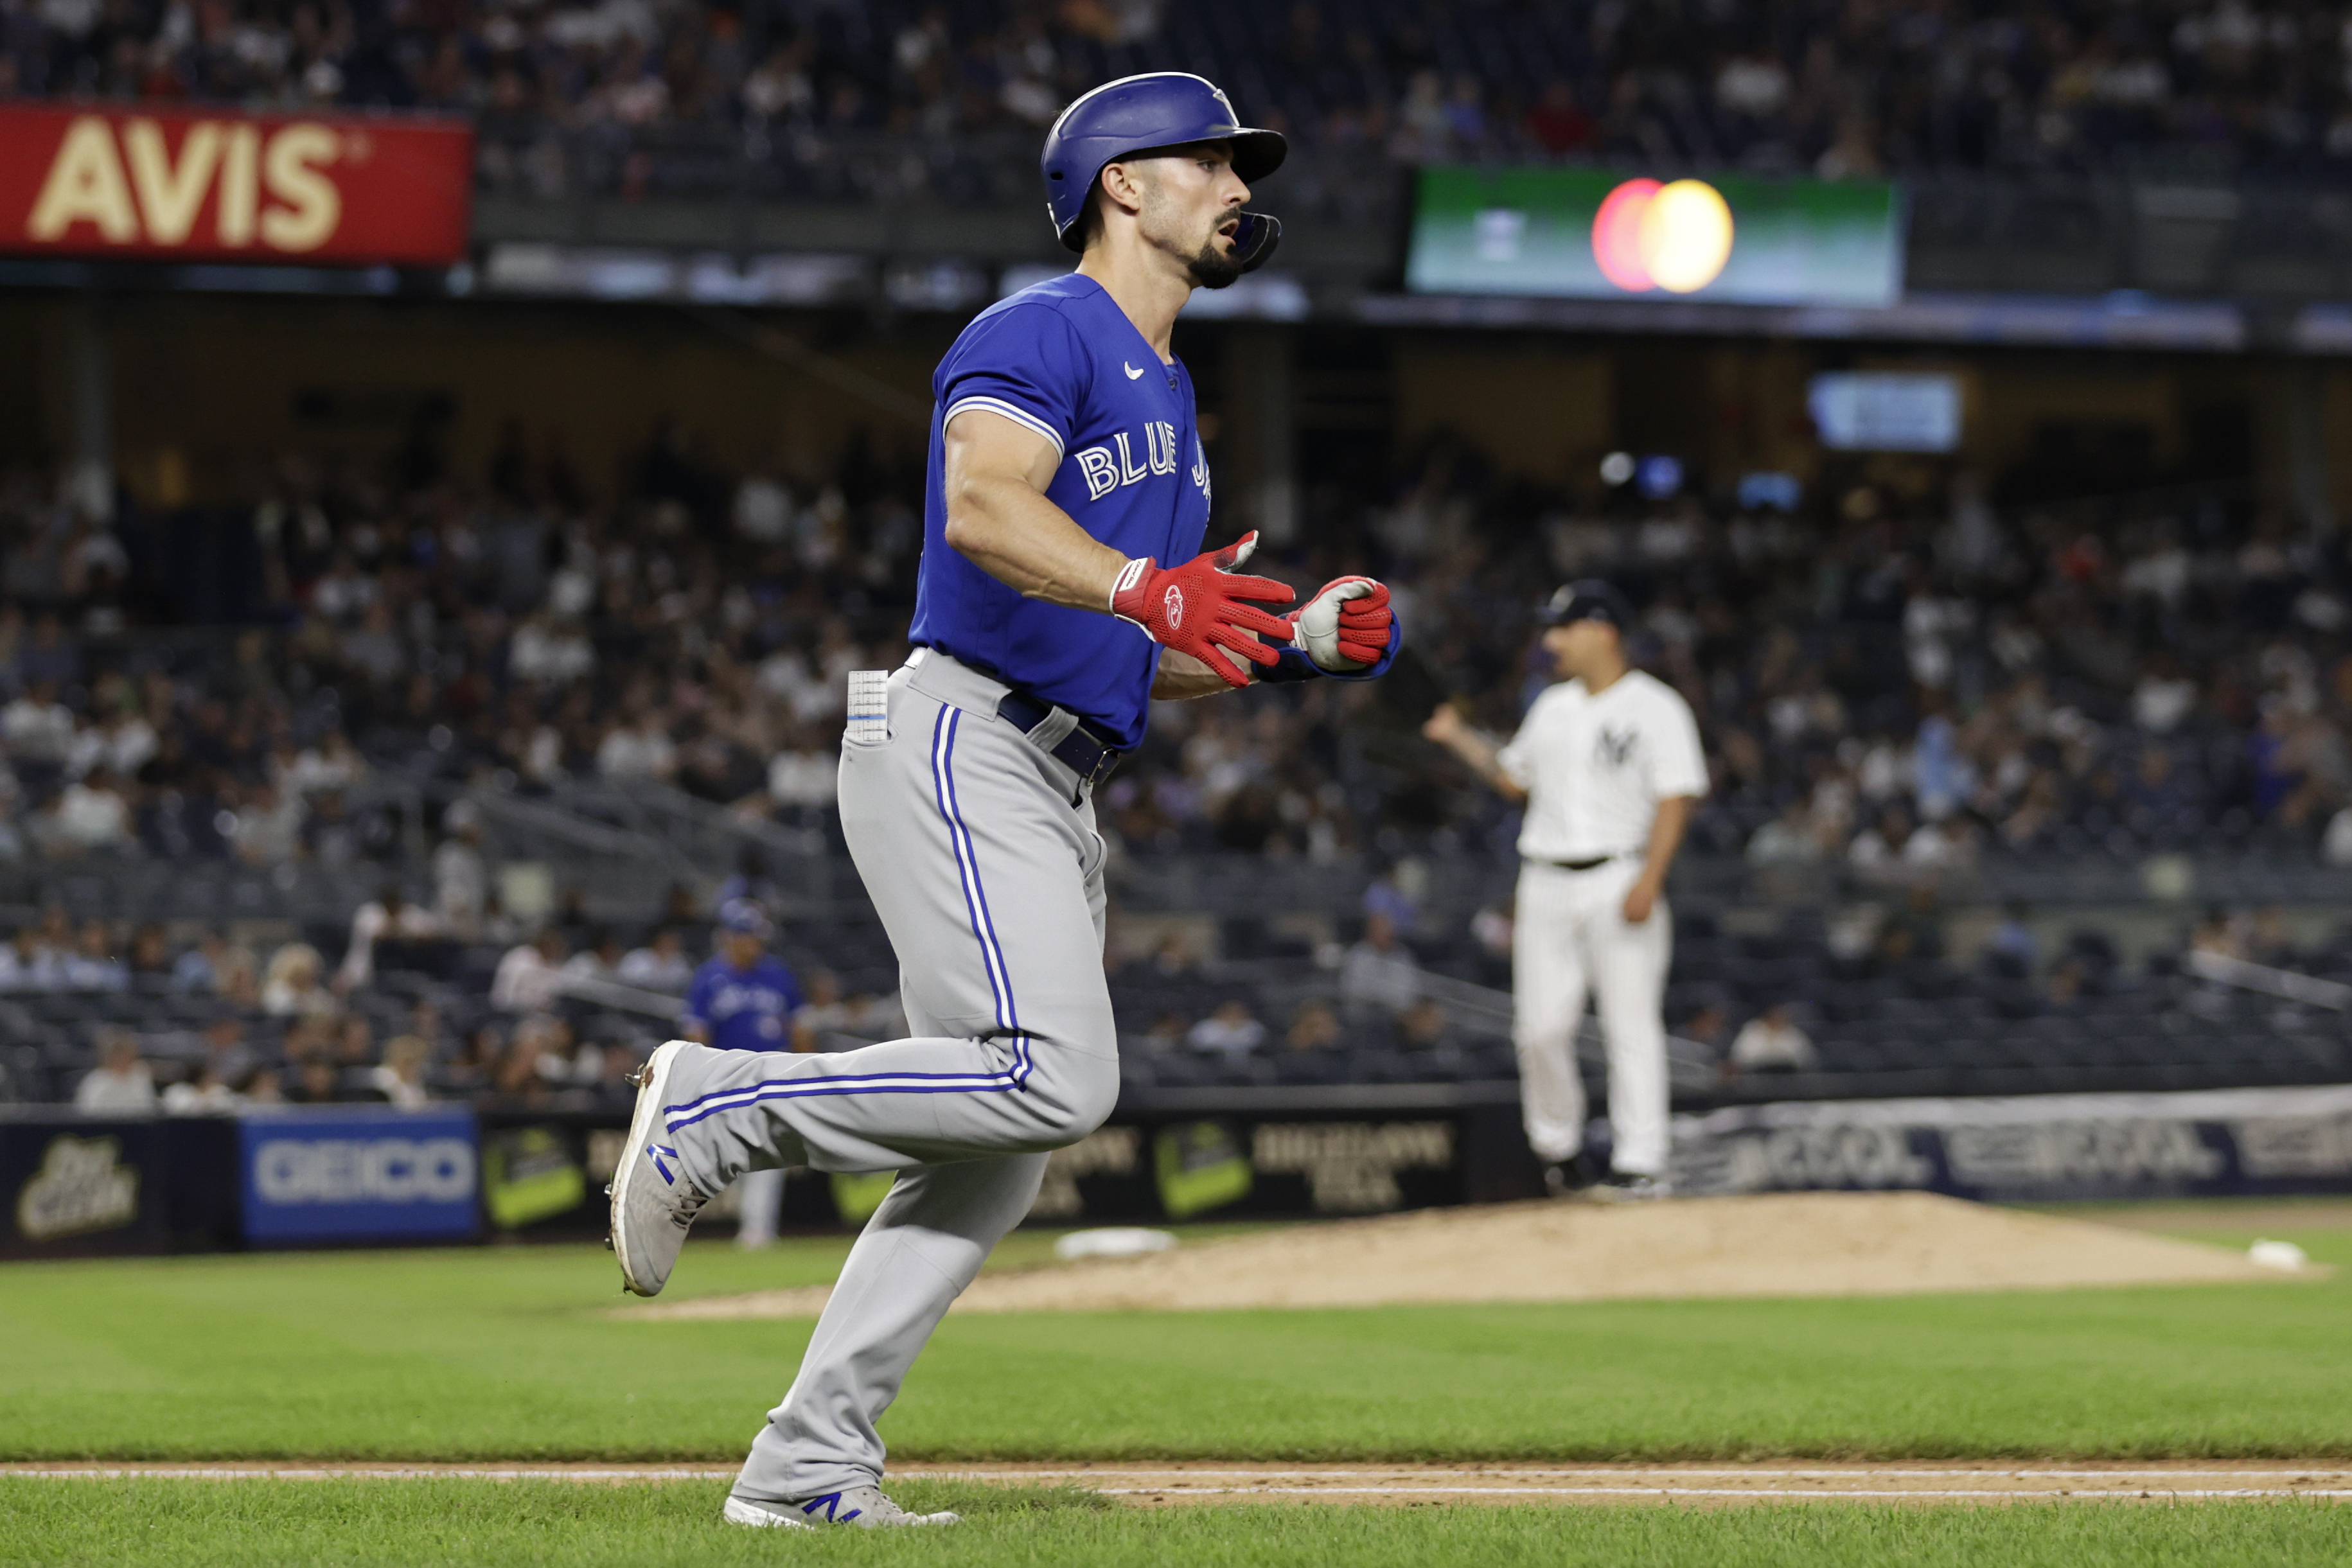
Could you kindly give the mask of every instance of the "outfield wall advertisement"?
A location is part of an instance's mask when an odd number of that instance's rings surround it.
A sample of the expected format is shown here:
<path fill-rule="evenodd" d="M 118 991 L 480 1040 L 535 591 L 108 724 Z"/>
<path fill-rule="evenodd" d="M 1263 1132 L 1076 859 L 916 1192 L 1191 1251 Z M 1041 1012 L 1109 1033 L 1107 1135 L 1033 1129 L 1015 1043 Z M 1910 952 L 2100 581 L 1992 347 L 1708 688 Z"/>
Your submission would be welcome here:
<path fill-rule="evenodd" d="M 2137 1094 L 2040 1095 L 2009 1098 L 1787 1103 L 1730 1109 L 1675 1121 L 1673 1160 L 1676 1190 L 1691 1195 L 1792 1190 L 1925 1189 L 1984 1201 L 2126 1199 L 2150 1197 L 2250 1196 L 2352 1191 L 2352 1085 Z"/>
<path fill-rule="evenodd" d="M 248 1245 L 270 1246 L 327 1241 L 467 1239 L 478 1231 L 479 1171 L 475 1115 L 464 1106 L 408 1113 L 352 1108 L 247 1116 L 238 1120 L 243 1233 Z"/>
<path fill-rule="evenodd" d="M 1771 180 L 1729 174 L 1656 178 L 1591 169 L 1441 166 L 1421 170 L 1405 273 L 1413 293 L 1526 296 L 1578 298 L 1684 298 L 1756 305 L 1891 306 L 1902 294 L 1904 231 L 1900 189 L 1886 181 Z"/>

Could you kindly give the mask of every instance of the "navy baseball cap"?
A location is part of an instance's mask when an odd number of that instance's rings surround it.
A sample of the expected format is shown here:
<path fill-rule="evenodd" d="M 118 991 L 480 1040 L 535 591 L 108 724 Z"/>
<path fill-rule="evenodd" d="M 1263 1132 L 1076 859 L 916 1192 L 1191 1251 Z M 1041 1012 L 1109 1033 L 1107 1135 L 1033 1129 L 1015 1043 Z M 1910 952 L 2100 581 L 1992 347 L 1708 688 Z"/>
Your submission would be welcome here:
<path fill-rule="evenodd" d="M 1607 580 L 1593 579 L 1575 581 L 1560 587 L 1538 612 L 1538 618 L 1546 626 L 1559 626 L 1582 620 L 1596 620 L 1617 629 L 1622 635 L 1630 632 L 1635 623 L 1633 609 L 1622 592 Z"/>
<path fill-rule="evenodd" d="M 728 901 L 719 913 L 718 922 L 720 928 L 728 933 L 768 936 L 772 928 L 768 916 L 756 902 L 748 898 L 738 898 Z"/>

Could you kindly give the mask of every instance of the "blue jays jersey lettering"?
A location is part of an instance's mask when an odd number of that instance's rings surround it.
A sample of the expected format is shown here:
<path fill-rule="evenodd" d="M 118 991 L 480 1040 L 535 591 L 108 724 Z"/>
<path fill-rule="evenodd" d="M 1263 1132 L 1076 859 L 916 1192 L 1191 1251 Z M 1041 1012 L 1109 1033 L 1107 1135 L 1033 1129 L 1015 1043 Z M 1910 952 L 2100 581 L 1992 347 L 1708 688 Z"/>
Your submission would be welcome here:
<path fill-rule="evenodd" d="M 723 1051 L 789 1051 L 793 1019 L 804 1002 L 793 970 L 772 956 L 762 956 L 749 971 L 739 971 L 723 957 L 712 957 L 697 969 L 687 991 L 681 1016 L 682 1026 L 707 1030 L 710 1045 Z"/>
<path fill-rule="evenodd" d="M 1121 309 L 1094 279 L 1075 273 L 1024 289 L 975 318 L 942 361 L 932 384 L 938 409 L 930 443 L 922 559 L 910 642 L 932 646 L 1095 722 L 1121 747 L 1132 747 L 1141 737 L 1160 648 L 1141 630 L 1108 616 L 1027 599 L 944 543 L 943 436 L 947 420 L 966 410 L 980 409 L 1013 420 L 1051 441 L 1061 460 L 1045 494 L 1091 536 L 1125 555 L 1180 562 L 1199 554 L 1210 514 L 1213 486 L 1196 424 L 1193 389 L 1182 364 L 1162 364 Z"/>

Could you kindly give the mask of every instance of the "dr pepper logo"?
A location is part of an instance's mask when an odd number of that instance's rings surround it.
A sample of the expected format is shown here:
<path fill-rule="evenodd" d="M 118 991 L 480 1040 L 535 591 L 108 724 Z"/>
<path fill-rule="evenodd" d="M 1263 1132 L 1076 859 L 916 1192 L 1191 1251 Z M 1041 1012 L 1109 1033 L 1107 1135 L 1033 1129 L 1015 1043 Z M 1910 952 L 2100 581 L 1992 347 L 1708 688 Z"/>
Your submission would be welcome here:
<path fill-rule="evenodd" d="M 446 265 L 464 256 L 469 215 L 472 152 L 470 130 L 449 122 L 10 106 L 0 110 L 0 247 L 17 253 L 156 258 Z"/>

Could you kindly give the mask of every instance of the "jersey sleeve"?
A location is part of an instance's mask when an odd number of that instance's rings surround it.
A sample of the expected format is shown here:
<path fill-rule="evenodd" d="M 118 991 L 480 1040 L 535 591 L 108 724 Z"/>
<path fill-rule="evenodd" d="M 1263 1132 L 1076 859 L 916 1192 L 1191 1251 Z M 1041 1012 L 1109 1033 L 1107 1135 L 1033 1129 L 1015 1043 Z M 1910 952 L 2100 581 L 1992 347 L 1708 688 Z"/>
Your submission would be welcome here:
<path fill-rule="evenodd" d="M 1653 743 L 1645 748 L 1649 760 L 1647 785 L 1653 800 L 1706 796 L 1710 790 L 1710 778 L 1697 727 L 1688 704 L 1670 687 L 1662 687 Z"/>
<path fill-rule="evenodd" d="M 1060 310 L 1043 304 L 1020 304 L 974 321 L 958 340 L 940 367 L 936 386 L 942 432 L 958 413 L 978 408 L 1014 421 L 1053 442 L 1058 461 L 1067 451 L 1092 368 L 1076 329 Z"/>
<path fill-rule="evenodd" d="M 1537 734 L 1549 694 L 1548 690 L 1529 707 L 1515 735 L 1496 754 L 1496 763 L 1503 775 L 1523 790 L 1532 789 L 1536 766 Z"/>

